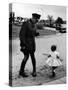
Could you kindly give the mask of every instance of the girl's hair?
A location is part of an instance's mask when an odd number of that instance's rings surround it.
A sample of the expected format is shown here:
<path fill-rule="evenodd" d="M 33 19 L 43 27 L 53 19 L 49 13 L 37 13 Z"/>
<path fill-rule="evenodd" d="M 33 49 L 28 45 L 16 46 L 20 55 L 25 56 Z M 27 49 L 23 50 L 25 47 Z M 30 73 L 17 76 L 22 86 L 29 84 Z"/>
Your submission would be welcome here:
<path fill-rule="evenodd" d="M 57 47 L 55 46 L 57 45 L 52 45 L 51 48 L 52 51 L 55 51 Z"/>

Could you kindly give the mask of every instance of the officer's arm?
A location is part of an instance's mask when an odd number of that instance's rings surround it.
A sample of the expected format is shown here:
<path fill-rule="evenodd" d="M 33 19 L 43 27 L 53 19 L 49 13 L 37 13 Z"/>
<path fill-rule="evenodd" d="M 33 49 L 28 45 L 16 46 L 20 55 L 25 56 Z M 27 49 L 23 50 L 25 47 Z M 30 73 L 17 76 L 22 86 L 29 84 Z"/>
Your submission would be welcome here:
<path fill-rule="evenodd" d="M 20 32 L 19 37 L 23 44 L 26 44 L 26 35 L 25 37 L 26 30 L 24 26 L 22 25 Z"/>

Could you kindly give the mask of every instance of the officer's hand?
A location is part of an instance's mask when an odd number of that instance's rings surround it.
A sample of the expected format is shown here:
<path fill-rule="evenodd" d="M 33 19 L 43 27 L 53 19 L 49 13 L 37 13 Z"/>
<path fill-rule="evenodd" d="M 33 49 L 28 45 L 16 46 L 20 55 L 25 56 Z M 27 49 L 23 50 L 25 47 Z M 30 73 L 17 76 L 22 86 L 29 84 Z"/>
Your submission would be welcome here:
<path fill-rule="evenodd" d="M 27 48 L 25 47 L 24 45 L 23 49 Z"/>
<path fill-rule="evenodd" d="M 40 33 L 36 32 L 35 36 L 39 36 L 39 34 Z"/>

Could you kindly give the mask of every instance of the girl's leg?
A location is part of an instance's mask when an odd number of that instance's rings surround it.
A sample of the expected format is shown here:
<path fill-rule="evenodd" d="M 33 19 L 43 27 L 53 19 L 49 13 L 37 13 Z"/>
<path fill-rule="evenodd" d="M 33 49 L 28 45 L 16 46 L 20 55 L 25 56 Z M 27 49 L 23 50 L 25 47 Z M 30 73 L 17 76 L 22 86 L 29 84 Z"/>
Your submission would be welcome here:
<path fill-rule="evenodd" d="M 53 66 L 52 69 L 52 75 L 53 77 L 57 74 L 55 74 L 55 69 L 58 68 Z"/>

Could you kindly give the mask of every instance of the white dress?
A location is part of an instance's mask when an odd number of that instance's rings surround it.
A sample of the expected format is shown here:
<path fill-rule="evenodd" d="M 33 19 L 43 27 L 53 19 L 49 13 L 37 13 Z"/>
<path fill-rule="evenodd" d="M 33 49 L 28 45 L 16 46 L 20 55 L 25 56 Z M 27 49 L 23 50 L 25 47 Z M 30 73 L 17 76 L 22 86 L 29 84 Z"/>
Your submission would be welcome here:
<path fill-rule="evenodd" d="M 46 60 L 46 64 L 50 66 L 61 66 L 62 64 L 63 63 L 59 60 L 61 59 L 57 59 L 57 56 L 59 56 L 59 54 L 56 50 L 55 52 L 50 52 L 51 57 L 50 57 Z"/>

